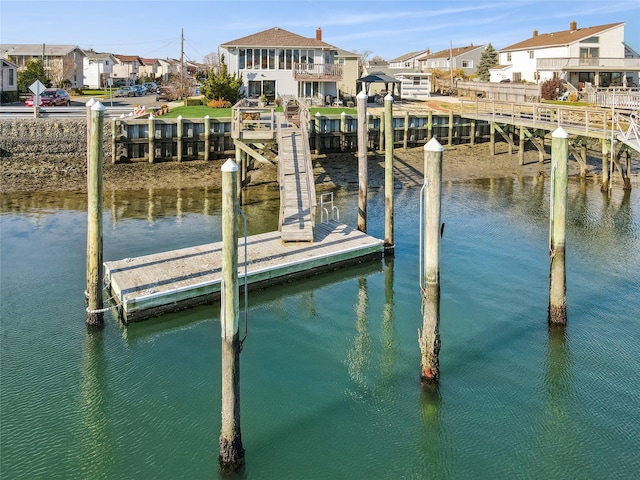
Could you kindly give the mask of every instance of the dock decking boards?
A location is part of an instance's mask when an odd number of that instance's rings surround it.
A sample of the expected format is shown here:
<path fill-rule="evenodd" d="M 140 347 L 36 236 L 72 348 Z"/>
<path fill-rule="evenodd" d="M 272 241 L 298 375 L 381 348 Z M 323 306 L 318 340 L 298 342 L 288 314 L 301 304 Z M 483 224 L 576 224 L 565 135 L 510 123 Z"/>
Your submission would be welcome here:
<path fill-rule="evenodd" d="M 141 320 L 170 311 L 175 311 L 212 300 L 220 290 L 222 242 L 218 242 L 134 258 L 105 262 L 105 276 L 114 299 L 120 304 L 124 323 Z M 333 221 L 315 225 L 313 243 L 293 244 L 283 244 L 278 231 L 254 235 L 247 238 L 247 283 L 251 286 L 263 285 L 268 282 L 279 283 L 295 277 L 311 275 L 314 270 L 333 268 L 345 263 L 356 262 L 371 256 L 382 256 L 384 242 L 346 225 Z M 238 256 L 240 285 L 244 284 L 244 238 L 240 238 Z"/>

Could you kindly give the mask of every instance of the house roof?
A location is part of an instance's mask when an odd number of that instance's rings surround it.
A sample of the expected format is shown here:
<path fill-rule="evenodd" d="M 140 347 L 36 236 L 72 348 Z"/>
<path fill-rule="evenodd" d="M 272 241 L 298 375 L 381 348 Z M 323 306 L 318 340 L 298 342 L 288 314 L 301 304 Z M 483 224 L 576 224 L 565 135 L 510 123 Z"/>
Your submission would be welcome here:
<path fill-rule="evenodd" d="M 414 58 L 427 52 L 427 49 L 419 51 L 411 52 L 410 52 L 389 61 L 388 63 L 394 63 L 403 62 L 410 59 Z"/>
<path fill-rule="evenodd" d="M 582 28 L 572 29 L 544 34 L 539 34 L 535 30 L 533 36 L 528 39 L 501 49 L 501 52 L 516 50 L 542 48 L 572 44 L 618 26 L 622 25 L 626 22 L 618 22 L 604 25 Z"/>
<path fill-rule="evenodd" d="M 114 54 L 114 56 L 119 62 L 123 63 L 138 62 L 139 64 L 143 64 L 142 60 L 138 56 L 134 55 L 124 55 Z"/>
<path fill-rule="evenodd" d="M 315 38 L 304 37 L 300 35 L 290 32 L 279 27 L 273 27 L 273 28 L 221 44 L 222 47 L 228 47 L 232 46 L 239 47 L 295 47 L 336 48 L 334 46 Z"/>
<path fill-rule="evenodd" d="M 140 59 L 143 65 L 147 66 L 155 64 L 159 64 L 159 62 L 157 58 L 142 58 Z"/>
<path fill-rule="evenodd" d="M 371 83 L 401 83 L 401 81 L 384 73 L 380 71 L 376 71 L 369 74 L 363 77 L 356 79 L 356 82 Z"/>
<path fill-rule="evenodd" d="M 5 56 L 33 56 L 38 57 L 43 55 L 43 48 L 44 50 L 44 55 L 52 57 L 65 56 L 71 52 L 77 50 L 84 54 L 84 51 L 80 49 L 77 45 L 65 45 L 43 44 L 0 44 L 0 55 Z"/>
<path fill-rule="evenodd" d="M 481 45 L 477 46 L 472 44 L 462 47 L 458 47 L 450 49 L 446 49 L 433 53 L 428 53 L 422 56 L 417 59 L 419 61 L 427 61 L 433 59 L 439 59 L 443 58 L 448 59 L 452 54 L 454 58 L 459 56 L 470 52 L 476 49 L 484 49 L 486 45 Z"/>
<path fill-rule="evenodd" d="M 360 54 L 348 51 L 338 48 L 337 49 L 337 56 L 340 57 L 351 57 L 356 58 L 360 57 Z"/>
<path fill-rule="evenodd" d="M 96 52 L 92 50 L 86 50 L 84 51 L 87 57 L 91 59 L 105 59 L 109 57 L 115 58 L 113 54 L 106 52 Z"/>

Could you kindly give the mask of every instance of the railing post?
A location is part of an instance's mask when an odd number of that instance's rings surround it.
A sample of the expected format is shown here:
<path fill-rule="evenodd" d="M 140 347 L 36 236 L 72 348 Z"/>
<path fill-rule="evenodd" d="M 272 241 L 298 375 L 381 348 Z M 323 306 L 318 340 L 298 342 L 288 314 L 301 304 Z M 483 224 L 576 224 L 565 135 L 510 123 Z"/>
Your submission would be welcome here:
<path fill-rule="evenodd" d="M 341 152 L 347 151 L 346 150 L 346 135 L 345 137 L 346 129 L 346 112 L 342 111 L 340 117 L 340 148 Z"/>
<path fill-rule="evenodd" d="M 406 111 L 404 117 L 404 122 L 403 143 L 403 148 L 406 149 L 408 145 L 409 122 L 409 113 L 410 112 Z"/>
<path fill-rule="evenodd" d="M 427 143 L 433 136 L 433 111 L 429 109 L 428 113 L 427 134 Z"/>
<path fill-rule="evenodd" d="M 116 142 L 117 132 L 117 128 L 116 119 L 112 117 L 111 128 L 111 152 L 112 164 L 116 164 L 117 146 Z"/>
<path fill-rule="evenodd" d="M 448 140 L 448 146 L 452 146 L 453 133 L 453 129 L 454 123 L 453 118 L 453 111 L 449 111 L 449 121 Z"/>

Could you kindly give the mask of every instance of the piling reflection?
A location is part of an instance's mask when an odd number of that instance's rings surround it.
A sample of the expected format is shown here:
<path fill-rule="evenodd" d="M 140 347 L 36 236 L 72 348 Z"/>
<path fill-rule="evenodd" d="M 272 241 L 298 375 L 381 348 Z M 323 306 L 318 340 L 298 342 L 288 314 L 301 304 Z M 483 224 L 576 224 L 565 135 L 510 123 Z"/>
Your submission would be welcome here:
<path fill-rule="evenodd" d="M 356 315 L 356 334 L 351 348 L 347 353 L 347 362 L 348 372 L 352 380 L 360 387 L 366 389 L 366 378 L 365 371 L 370 362 L 371 346 L 371 338 L 369 333 L 367 312 L 368 300 L 367 279 L 361 276 L 358 280 L 358 300 L 355 307 Z"/>
<path fill-rule="evenodd" d="M 111 456 L 109 452 L 111 447 L 107 430 L 108 418 L 106 407 L 107 385 L 105 367 L 104 336 L 106 332 L 102 329 L 87 329 L 87 334 L 85 340 L 85 357 L 81 372 L 81 385 L 79 406 L 80 414 L 80 422 L 78 436 L 83 439 L 79 442 L 83 450 L 80 464 L 82 471 L 81 476 L 85 478 L 101 478 L 106 477 Z"/>
<path fill-rule="evenodd" d="M 395 339 L 394 316 L 394 290 L 393 286 L 394 278 L 394 262 L 393 257 L 385 257 L 384 262 L 384 282 L 385 300 L 383 312 L 381 339 L 382 344 L 381 373 L 381 383 L 383 387 L 391 383 L 395 359 Z"/>

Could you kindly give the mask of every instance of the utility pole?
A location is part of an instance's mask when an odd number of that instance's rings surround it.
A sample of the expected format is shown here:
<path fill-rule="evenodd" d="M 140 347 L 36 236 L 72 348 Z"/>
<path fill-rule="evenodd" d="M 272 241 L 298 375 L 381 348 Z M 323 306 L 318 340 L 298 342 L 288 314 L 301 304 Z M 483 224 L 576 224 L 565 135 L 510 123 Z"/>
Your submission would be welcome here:
<path fill-rule="evenodd" d="M 186 107 L 186 98 L 184 84 L 184 30 L 182 27 L 181 32 L 181 92 L 184 103 Z"/>

